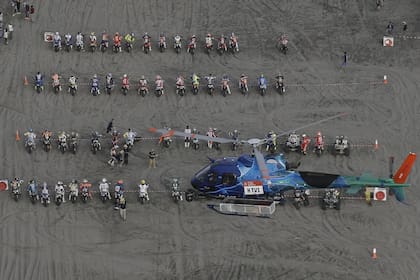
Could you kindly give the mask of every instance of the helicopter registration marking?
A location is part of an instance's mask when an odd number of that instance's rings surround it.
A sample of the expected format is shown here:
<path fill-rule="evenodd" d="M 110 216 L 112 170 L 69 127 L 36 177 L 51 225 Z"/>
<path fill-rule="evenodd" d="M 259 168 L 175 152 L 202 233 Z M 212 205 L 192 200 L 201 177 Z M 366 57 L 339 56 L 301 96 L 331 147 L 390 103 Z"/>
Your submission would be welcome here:
<path fill-rule="evenodd" d="M 255 195 L 264 194 L 262 181 L 244 181 L 243 185 L 244 187 L 244 194 L 247 195 Z"/>

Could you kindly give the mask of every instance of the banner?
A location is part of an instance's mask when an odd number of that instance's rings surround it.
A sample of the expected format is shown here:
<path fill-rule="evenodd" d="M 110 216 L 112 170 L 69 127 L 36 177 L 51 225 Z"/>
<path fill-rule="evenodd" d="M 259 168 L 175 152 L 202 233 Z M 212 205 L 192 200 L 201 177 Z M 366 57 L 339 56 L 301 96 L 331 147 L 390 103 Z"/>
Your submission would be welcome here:
<path fill-rule="evenodd" d="M 243 185 L 244 189 L 244 194 L 247 195 L 259 195 L 264 194 L 263 185 L 262 181 L 244 181 Z"/>

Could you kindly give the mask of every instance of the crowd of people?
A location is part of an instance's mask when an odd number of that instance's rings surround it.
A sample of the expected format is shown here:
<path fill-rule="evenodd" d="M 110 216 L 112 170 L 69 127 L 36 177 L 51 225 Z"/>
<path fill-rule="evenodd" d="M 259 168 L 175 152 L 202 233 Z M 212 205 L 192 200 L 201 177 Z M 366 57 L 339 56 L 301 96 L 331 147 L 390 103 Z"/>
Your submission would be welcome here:
<path fill-rule="evenodd" d="M 97 74 L 94 74 L 87 83 L 82 83 L 89 87 L 89 91 L 93 96 L 97 96 L 101 94 L 101 88 L 108 94 L 112 93 L 117 83 L 112 73 L 108 73 L 103 79 L 103 84 Z M 153 81 L 149 81 L 143 74 L 140 79 L 133 84 L 137 85 L 135 89 L 139 95 L 146 96 L 150 91 L 150 87 L 152 87 L 156 95 L 161 97 L 165 92 L 165 82 L 161 76 L 157 75 Z M 192 93 L 197 94 L 201 86 L 199 81 L 203 78 L 206 82 L 204 87 L 208 93 L 212 95 L 217 84 L 217 77 L 211 73 L 207 76 L 201 77 L 196 73 L 192 73 L 189 79 Z M 232 78 L 225 74 L 220 78 L 220 88 L 221 92 L 224 96 L 232 94 L 230 83 Z M 183 96 L 186 91 L 186 78 L 182 75 L 178 75 L 175 79 L 174 87 L 177 94 Z M 238 80 L 238 89 L 243 94 L 248 93 L 251 84 L 247 75 L 243 73 Z M 51 77 L 51 85 L 54 92 L 59 93 L 63 88 L 62 76 L 57 73 L 53 73 Z M 126 74 L 118 78 L 121 91 L 125 96 L 130 91 L 131 87 L 130 77 Z M 268 89 L 269 83 L 267 77 L 262 74 L 255 79 L 254 85 L 260 92 L 264 92 Z M 67 91 L 73 95 L 76 94 L 79 88 L 78 77 L 71 75 L 66 83 L 67 87 Z M 39 94 L 44 90 L 45 82 L 45 75 L 39 72 L 34 77 L 34 88 Z M 285 81 L 283 73 L 279 73 L 274 76 L 274 87 L 281 93 L 285 92 Z"/>

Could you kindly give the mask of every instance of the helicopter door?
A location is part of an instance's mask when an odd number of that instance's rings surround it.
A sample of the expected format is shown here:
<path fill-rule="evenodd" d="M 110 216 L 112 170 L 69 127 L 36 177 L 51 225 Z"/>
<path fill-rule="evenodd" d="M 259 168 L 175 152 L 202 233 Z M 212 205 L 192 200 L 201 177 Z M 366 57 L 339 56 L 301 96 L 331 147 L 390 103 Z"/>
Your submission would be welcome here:
<path fill-rule="evenodd" d="M 222 176 L 222 184 L 224 185 L 231 186 L 236 184 L 237 183 L 237 179 L 235 174 L 231 173 L 224 173 Z"/>

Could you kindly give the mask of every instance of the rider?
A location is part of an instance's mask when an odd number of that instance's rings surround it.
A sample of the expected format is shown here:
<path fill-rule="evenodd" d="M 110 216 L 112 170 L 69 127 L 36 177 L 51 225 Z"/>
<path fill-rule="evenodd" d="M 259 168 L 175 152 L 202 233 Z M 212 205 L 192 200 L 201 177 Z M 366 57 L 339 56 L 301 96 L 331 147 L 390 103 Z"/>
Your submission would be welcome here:
<path fill-rule="evenodd" d="M 97 38 L 94 32 L 91 32 L 91 34 L 89 38 L 90 38 L 90 46 L 92 46 L 96 47 L 97 45 Z"/>
<path fill-rule="evenodd" d="M 135 40 L 134 33 L 127 33 L 124 38 L 127 44 L 128 45 L 126 46 L 131 45 L 132 48 L 133 45 Z"/>
<path fill-rule="evenodd" d="M 103 178 L 101 183 L 99 185 L 99 189 L 101 196 L 104 195 L 105 195 L 109 198 L 107 199 L 111 199 L 111 197 L 109 191 L 109 185 L 106 178 Z"/>
<path fill-rule="evenodd" d="M 43 90 L 43 76 L 40 72 L 37 72 L 36 76 L 35 74 L 35 81 L 36 85 L 39 85 Z"/>
<path fill-rule="evenodd" d="M 267 87 L 267 81 L 263 74 L 262 73 L 258 79 L 258 84 L 260 88 L 262 88 L 266 89 Z"/>
<path fill-rule="evenodd" d="M 79 187 L 80 191 L 83 193 L 84 190 L 87 191 L 89 197 L 92 199 L 92 195 L 90 190 L 92 186 L 91 183 L 89 183 L 87 179 L 83 179 L 82 182 Z"/>
<path fill-rule="evenodd" d="M 77 89 L 77 83 L 76 85 L 77 78 L 75 76 L 71 75 L 69 78 L 69 91 L 71 87 L 74 87 L 76 91 Z"/>
<path fill-rule="evenodd" d="M 112 73 L 108 73 L 106 76 L 106 87 L 108 88 L 112 88 L 114 85 L 114 81 L 112 75 Z"/>
<path fill-rule="evenodd" d="M 128 74 L 124 74 L 122 80 L 122 88 L 130 89 L 129 88 L 129 79 L 127 75 Z"/>
<path fill-rule="evenodd" d="M 65 132 L 66 131 L 62 131 L 62 132 L 58 134 L 58 141 L 60 146 L 61 144 L 62 142 L 63 144 L 67 142 L 67 136 Z"/>
<path fill-rule="evenodd" d="M 184 80 L 183 75 L 182 77 L 181 75 L 177 77 L 176 81 L 176 85 L 177 89 L 181 89 L 179 88 L 184 87 L 185 83 L 184 85 Z"/>
<path fill-rule="evenodd" d="M 229 84 L 229 80 L 230 81 L 228 76 L 226 75 L 224 75 L 222 79 L 222 91 L 224 86 L 225 86 L 227 90 L 227 92 L 230 96 L 231 93 L 230 88 L 228 82 Z"/>
<path fill-rule="evenodd" d="M 118 144 L 119 140 L 119 132 L 114 128 L 111 133 L 112 142 L 112 146 L 114 146 Z"/>
<path fill-rule="evenodd" d="M 117 32 L 116 32 L 113 38 L 114 46 L 116 49 L 117 50 L 120 52 L 122 51 L 121 48 L 121 39 L 122 39 L 119 33 Z"/>
<path fill-rule="evenodd" d="M 100 93 L 99 84 L 99 80 L 97 76 L 97 74 L 94 74 L 92 79 L 91 80 L 91 93 L 95 94 L 95 92 L 98 96 Z"/>
<path fill-rule="evenodd" d="M 76 46 L 78 46 L 82 49 L 84 48 L 83 35 L 82 36 L 81 32 L 78 32 L 76 36 Z"/>
<path fill-rule="evenodd" d="M 323 137 L 320 131 L 318 131 L 316 137 L 315 136 L 316 142 L 316 147 L 318 147 L 322 150 L 324 150 L 324 144 Z"/>
<path fill-rule="evenodd" d="M 185 136 L 184 140 L 184 144 L 185 148 L 189 148 L 191 140 L 191 137 L 189 136 Z M 191 134 L 191 128 L 189 126 L 188 124 L 184 130 L 184 133 L 189 134 Z"/>
<path fill-rule="evenodd" d="M 55 36 L 54 34 L 53 39 L 54 46 L 59 46 L 57 47 L 61 49 L 61 37 L 59 33 L 60 32 L 55 32 Z"/>
<path fill-rule="evenodd" d="M 213 46 L 213 38 L 214 40 L 213 36 L 209 33 L 208 33 L 205 38 L 206 47 L 208 48 L 212 48 Z"/>
<path fill-rule="evenodd" d="M 104 45 L 107 49 L 109 45 L 109 36 L 108 34 L 105 30 L 102 32 L 101 45 Z"/>
<path fill-rule="evenodd" d="M 218 48 L 221 49 L 223 48 L 225 50 L 227 49 L 226 42 L 226 38 L 224 34 L 222 34 L 219 39 L 219 41 Z"/>
<path fill-rule="evenodd" d="M 274 151 L 275 149 L 276 151 L 277 145 L 277 141 L 276 143 L 277 137 L 277 135 L 273 132 L 275 131 L 269 131 L 267 135 L 268 143 L 266 150 L 268 151 L 271 145 Z"/>
<path fill-rule="evenodd" d="M 178 34 L 174 36 L 174 48 L 176 48 L 176 47 L 181 45 L 181 39 L 182 37 Z"/>
<path fill-rule="evenodd" d="M 191 78 L 192 80 L 192 82 L 193 86 L 198 88 L 199 84 L 200 78 L 196 73 L 193 73 Z"/>
<path fill-rule="evenodd" d="M 66 33 L 68 34 L 65 34 L 65 39 L 66 45 L 70 46 L 72 45 L 71 41 L 72 39 L 72 35 L 70 33 Z"/>
<path fill-rule="evenodd" d="M 161 76 L 159 75 L 157 75 L 155 81 L 156 90 L 161 90 L 162 94 L 164 94 L 164 82 Z"/>
<path fill-rule="evenodd" d="M 306 134 L 302 134 L 301 149 L 302 152 L 305 156 L 307 153 L 307 149 L 311 140 Z"/>
<path fill-rule="evenodd" d="M 139 89 L 144 90 L 147 94 L 148 92 L 148 84 L 147 80 L 146 80 L 144 75 L 142 75 L 139 81 Z"/>
<path fill-rule="evenodd" d="M 214 134 L 213 128 L 210 127 L 207 133 L 206 132 L 206 136 L 214 138 L 215 136 L 216 138 L 215 132 Z M 213 141 L 209 140 L 208 139 L 207 145 L 208 143 L 208 148 L 210 148 L 211 149 L 213 145 Z"/>
<path fill-rule="evenodd" d="M 213 83 L 213 80 L 217 79 L 216 78 L 216 76 L 214 76 L 210 73 L 209 75 L 204 78 L 207 80 L 208 86 L 208 88 L 210 84 L 212 87 Z"/>
<path fill-rule="evenodd" d="M 70 141 L 73 142 L 77 142 L 78 138 L 78 133 L 74 131 L 73 130 L 70 134 Z"/>
<path fill-rule="evenodd" d="M 275 77 L 276 79 L 277 87 L 283 87 L 284 85 L 284 76 L 279 72 Z"/>
<path fill-rule="evenodd" d="M 121 196 L 123 196 L 124 191 L 124 187 L 123 180 L 121 179 L 119 180 L 118 180 L 114 187 L 115 207 L 116 206 L 118 206 L 118 201 Z"/>
<path fill-rule="evenodd" d="M 13 194 L 14 193 L 16 192 L 20 194 L 21 192 L 20 186 L 23 182 L 23 180 L 22 180 L 17 177 L 15 177 L 11 182 L 11 186 Z"/>
<path fill-rule="evenodd" d="M 192 35 L 190 39 L 190 43 L 188 45 L 187 51 L 188 53 L 190 49 L 195 49 L 196 47 L 196 35 Z"/>
<path fill-rule="evenodd" d="M 54 88 L 57 87 L 58 87 L 60 92 L 62 89 L 60 83 L 60 77 L 56 72 L 54 75 L 53 73 L 52 80 L 53 80 L 52 84 Z"/>
<path fill-rule="evenodd" d="M 48 204 L 49 202 L 50 204 L 50 199 L 48 186 L 46 182 L 44 182 L 43 185 L 41 192 L 41 197 L 46 199 Z"/>
<path fill-rule="evenodd" d="M 146 31 L 142 37 L 144 40 L 144 44 L 143 48 L 147 43 L 148 45 L 149 51 L 153 50 L 151 48 L 151 44 L 150 42 L 151 38 Z"/>
<path fill-rule="evenodd" d="M 244 74 L 241 74 L 240 78 L 239 87 L 242 88 L 242 87 L 246 90 L 244 91 L 248 91 L 248 86 L 247 81 L 248 77 Z"/>
<path fill-rule="evenodd" d="M 26 140 L 25 145 L 26 147 L 30 141 L 35 147 L 35 143 L 36 135 L 31 128 L 26 132 L 25 131 L 24 136 L 26 136 Z"/>
<path fill-rule="evenodd" d="M 138 184 L 139 191 L 139 195 L 144 195 L 147 201 L 148 199 L 149 201 L 148 190 L 149 186 L 143 178 L 140 182 L 139 186 Z"/>
<path fill-rule="evenodd" d="M 232 31 L 230 38 L 230 43 L 232 47 L 234 47 L 236 52 L 240 51 L 239 50 L 237 35 L 236 37 L 235 35 Z"/>
<path fill-rule="evenodd" d="M 71 200 L 72 195 L 74 194 L 74 195 L 77 199 L 78 195 L 78 184 L 77 180 L 73 179 L 69 185 L 69 191 L 70 189 L 69 196 L 68 200 Z"/>
<path fill-rule="evenodd" d="M 159 43 L 161 47 L 162 45 L 165 50 L 166 48 L 166 39 L 163 33 L 161 33 L 159 37 Z"/>
<path fill-rule="evenodd" d="M 133 146 L 134 144 L 135 138 L 137 135 L 137 133 L 132 131 L 130 127 L 128 130 L 128 131 L 123 134 L 123 136 L 126 140 L 126 144 L 129 146 Z"/>
<path fill-rule="evenodd" d="M 46 129 L 46 130 L 43 131 L 41 135 L 42 138 L 51 138 L 52 136 L 52 132 Z"/>
<path fill-rule="evenodd" d="M 38 188 L 36 187 L 38 187 L 36 183 L 35 179 L 31 179 L 33 180 L 30 180 L 28 185 L 27 188 L 29 195 L 35 195 L 37 200 L 39 199 L 38 192 Z"/>
<path fill-rule="evenodd" d="M 58 195 L 61 195 L 63 200 L 63 204 L 65 201 L 65 192 L 64 185 L 62 181 L 58 181 L 56 185 L 55 186 L 56 200 Z"/>

